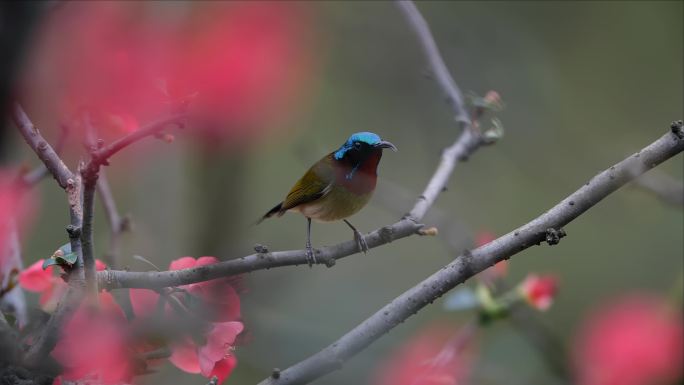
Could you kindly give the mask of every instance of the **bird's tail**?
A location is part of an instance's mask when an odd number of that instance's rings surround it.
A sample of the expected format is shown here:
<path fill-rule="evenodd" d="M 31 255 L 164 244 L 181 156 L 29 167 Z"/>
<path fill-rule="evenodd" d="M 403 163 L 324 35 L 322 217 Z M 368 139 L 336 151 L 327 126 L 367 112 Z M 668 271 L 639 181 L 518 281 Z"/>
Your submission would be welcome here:
<path fill-rule="evenodd" d="M 274 215 L 281 216 L 285 213 L 282 209 L 282 202 L 281 202 L 270 210 L 254 224 L 258 224 L 257 225 L 260 223 L 264 220 L 273 216 Z"/>

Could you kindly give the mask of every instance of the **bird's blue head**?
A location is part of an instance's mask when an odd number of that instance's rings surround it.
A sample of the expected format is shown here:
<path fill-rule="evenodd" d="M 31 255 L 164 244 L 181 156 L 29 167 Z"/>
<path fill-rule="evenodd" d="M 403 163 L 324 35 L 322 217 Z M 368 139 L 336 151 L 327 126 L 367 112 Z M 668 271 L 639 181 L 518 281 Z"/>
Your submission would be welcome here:
<path fill-rule="evenodd" d="M 347 154 L 357 152 L 366 152 L 372 149 L 377 149 L 390 148 L 397 152 L 397 148 L 392 143 L 382 140 L 377 134 L 370 132 L 359 132 L 351 135 L 347 140 L 334 154 L 334 159 L 339 160 L 343 159 Z"/>

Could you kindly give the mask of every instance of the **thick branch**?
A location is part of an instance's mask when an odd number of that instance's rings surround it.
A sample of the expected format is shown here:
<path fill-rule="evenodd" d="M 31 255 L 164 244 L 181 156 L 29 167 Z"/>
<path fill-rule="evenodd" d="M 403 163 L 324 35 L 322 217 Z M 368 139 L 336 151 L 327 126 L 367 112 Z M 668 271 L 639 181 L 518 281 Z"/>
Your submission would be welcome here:
<path fill-rule="evenodd" d="M 27 143 L 38 156 L 63 189 L 67 189 L 69 179 L 73 179 L 73 174 L 64 163 L 59 156 L 46 140 L 42 136 L 39 131 L 32 123 L 24 111 L 19 104 L 15 103 L 12 108 L 12 119 Z"/>
<path fill-rule="evenodd" d="M 97 170 L 92 171 L 86 168 L 82 170 L 83 188 L 83 219 L 81 235 L 81 243 L 85 273 L 86 287 L 88 294 L 93 301 L 97 301 L 97 282 L 94 250 L 93 231 L 94 209 L 95 192 L 99 175 Z"/>
<path fill-rule="evenodd" d="M 654 167 L 684 150 L 684 133 L 680 122 L 678 127 L 642 150 L 597 175 L 578 190 L 539 217 L 511 232 L 470 252 L 460 255 L 452 262 L 395 299 L 329 346 L 303 361 L 281 372 L 278 378 L 269 378 L 261 382 L 260 385 L 304 384 L 342 367 L 343 363 L 364 349 L 376 340 L 457 285 L 498 262 L 546 240 L 549 233 L 566 225 L 607 196 L 642 173 Z"/>
<path fill-rule="evenodd" d="M 50 174 L 50 172 L 44 164 L 42 164 L 24 175 L 23 174 L 22 180 L 23 184 L 27 186 L 34 186 L 44 178 Z M 60 155 L 66 143 L 69 131 L 67 125 L 61 125 L 61 130 L 54 148 L 56 154 Z"/>

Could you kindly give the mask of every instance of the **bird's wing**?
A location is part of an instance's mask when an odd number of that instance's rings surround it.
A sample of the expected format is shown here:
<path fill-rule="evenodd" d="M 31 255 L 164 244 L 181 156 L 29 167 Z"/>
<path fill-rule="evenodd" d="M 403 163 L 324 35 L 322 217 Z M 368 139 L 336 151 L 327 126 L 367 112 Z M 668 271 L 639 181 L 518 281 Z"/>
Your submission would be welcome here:
<path fill-rule="evenodd" d="M 283 202 L 281 210 L 285 211 L 300 205 L 312 202 L 321 198 L 327 194 L 331 190 L 334 179 L 334 173 L 331 162 L 331 156 L 329 155 L 319 161 L 304 174 L 292 188 Z"/>

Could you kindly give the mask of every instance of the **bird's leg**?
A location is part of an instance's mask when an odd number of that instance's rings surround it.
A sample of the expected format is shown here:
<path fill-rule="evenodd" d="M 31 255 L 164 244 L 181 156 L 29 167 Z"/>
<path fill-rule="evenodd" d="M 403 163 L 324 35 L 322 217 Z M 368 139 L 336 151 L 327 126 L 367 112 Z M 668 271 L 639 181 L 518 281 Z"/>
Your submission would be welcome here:
<path fill-rule="evenodd" d="M 309 267 L 310 267 L 317 262 L 315 256 L 314 252 L 311 245 L 311 218 L 307 217 L 307 228 L 306 251 L 306 256 L 308 263 Z"/>
<path fill-rule="evenodd" d="M 343 221 L 352 229 L 354 234 L 354 238 L 360 250 L 361 251 L 365 253 L 369 250 L 369 248 L 366 242 L 364 237 L 350 222 L 345 219 Z"/>

